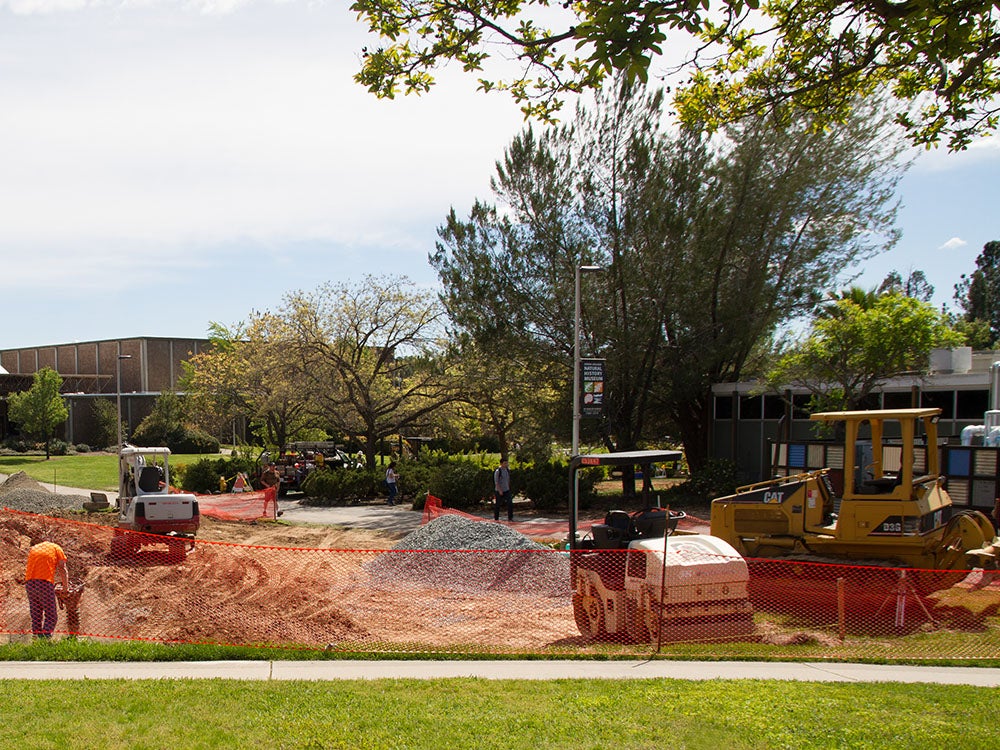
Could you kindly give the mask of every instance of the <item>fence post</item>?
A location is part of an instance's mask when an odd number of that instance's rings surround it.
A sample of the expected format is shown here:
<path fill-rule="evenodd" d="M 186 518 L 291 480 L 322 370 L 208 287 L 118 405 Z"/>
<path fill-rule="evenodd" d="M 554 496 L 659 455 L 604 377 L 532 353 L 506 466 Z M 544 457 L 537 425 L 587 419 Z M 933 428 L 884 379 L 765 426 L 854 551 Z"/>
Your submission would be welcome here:
<path fill-rule="evenodd" d="M 845 589 L 845 579 L 841 577 L 837 579 L 837 598 L 838 614 L 839 636 L 842 643 L 845 640 L 846 632 L 846 620 Z"/>

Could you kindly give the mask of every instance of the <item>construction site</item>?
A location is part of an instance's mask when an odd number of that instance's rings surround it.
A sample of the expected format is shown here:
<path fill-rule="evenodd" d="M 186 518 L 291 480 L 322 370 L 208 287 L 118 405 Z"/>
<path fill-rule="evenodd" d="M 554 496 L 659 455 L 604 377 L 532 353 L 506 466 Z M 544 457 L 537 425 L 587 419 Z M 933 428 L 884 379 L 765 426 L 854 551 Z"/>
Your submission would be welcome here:
<path fill-rule="evenodd" d="M 167 643 L 204 643 L 366 653 L 513 654 L 673 653 L 720 656 L 772 655 L 817 658 L 1000 658 L 1000 585 L 993 572 L 927 571 L 776 560 L 748 560 L 740 604 L 717 615 L 691 619 L 692 626 L 673 633 L 669 628 L 615 628 L 603 619 L 591 629 L 581 626 L 580 602 L 572 574 L 581 551 L 565 549 L 565 530 L 534 524 L 501 524 L 431 506 L 418 529 L 406 534 L 275 521 L 275 508 L 251 493 L 237 499 L 243 520 L 213 519 L 210 498 L 205 498 L 198 540 L 179 560 L 152 536 L 133 548 L 113 547 L 116 530 L 113 514 L 80 510 L 84 497 L 58 497 L 24 475 L 14 475 L 0 489 L 0 560 L 2 564 L 0 631 L 9 642 L 32 638 L 23 578 L 26 555 L 34 540 L 56 541 L 65 551 L 75 599 L 64 602 L 55 636 Z M 664 565 L 660 586 L 679 592 L 699 570 L 732 570 L 731 560 L 700 560 L 693 566 Z M 603 577 L 614 577 L 629 551 L 605 550 Z M 707 530 L 707 522 L 690 516 L 681 521 L 681 534 Z M 681 537 L 664 536 L 670 555 L 688 556 Z M 232 505 L 219 516 L 234 516 Z"/>

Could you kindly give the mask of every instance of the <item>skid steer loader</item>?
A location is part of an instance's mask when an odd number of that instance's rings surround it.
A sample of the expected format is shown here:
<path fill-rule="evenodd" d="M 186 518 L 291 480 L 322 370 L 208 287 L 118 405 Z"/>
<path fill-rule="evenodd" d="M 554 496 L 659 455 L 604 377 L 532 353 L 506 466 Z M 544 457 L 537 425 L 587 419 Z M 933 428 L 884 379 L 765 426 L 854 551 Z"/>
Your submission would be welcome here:
<path fill-rule="evenodd" d="M 570 465 L 570 570 L 574 616 L 581 634 L 588 639 L 659 643 L 669 641 L 745 638 L 755 631 L 747 587 L 749 578 L 747 563 L 728 542 L 707 535 L 677 532 L 676 527 L 685 514 L 650 504 L 652 465 L 681 459 L 680 451 L 638 451 L 572 457 Z M 577 471 L 588 466 L 641 467 L 645 508 L 632 514 L 617 509 L 609 512 L 602 523 L 592 524 L 587 532 L 578 531 Z"/>
<path fill-rule="evenodd" d="M 119 452 L 119 474 L 118 523 L 111 540 L 111 556 L 120 559 L 134 556 L 145 545 L 166 544 L 168 562 L 181 562 L 189 550 L 194 548 L 194 539 L 200 524 L 200 513 L 197 499 L 193 494 L 170 492 L 169 449 L 164 447 L 137 447 L 124 444 Z"/>
<path fill-rule="evenodd" d="M 937 423 L 941 410 L 934 408 L 815 413 L 810 419 L 834 424 L 844 432 L 842 465 L 764 481 L 738 488 L 735 494 L 714 499 L 711 510 L 711 534 L 725 540 L 744 556 L 755 558 L 787 557 L 823 561 L 870 561 L 876 564 L 938 570 L 968 570 L 974 568 L 995 568 L 1000 554 L 1000 541 L 990 520 L 983 512 L 953 507 L 939 468 Z"/>

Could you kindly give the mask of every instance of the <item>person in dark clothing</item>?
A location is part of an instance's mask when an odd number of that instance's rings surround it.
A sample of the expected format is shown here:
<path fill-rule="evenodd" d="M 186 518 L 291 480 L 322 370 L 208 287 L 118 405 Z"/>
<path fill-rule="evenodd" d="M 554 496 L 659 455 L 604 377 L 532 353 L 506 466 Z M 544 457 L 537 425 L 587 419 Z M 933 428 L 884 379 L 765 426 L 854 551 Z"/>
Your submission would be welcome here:
<path fill-rule="evenodd" d="M 507 512 L 507 521 L 513 521 L 513 496 L 510 483 L 510 476 L 508 460 L 503 458 L 494 473 L 495 497 L 494 518 L 498 521 L 500 517 L 501 505 L 505 505 Z"/>

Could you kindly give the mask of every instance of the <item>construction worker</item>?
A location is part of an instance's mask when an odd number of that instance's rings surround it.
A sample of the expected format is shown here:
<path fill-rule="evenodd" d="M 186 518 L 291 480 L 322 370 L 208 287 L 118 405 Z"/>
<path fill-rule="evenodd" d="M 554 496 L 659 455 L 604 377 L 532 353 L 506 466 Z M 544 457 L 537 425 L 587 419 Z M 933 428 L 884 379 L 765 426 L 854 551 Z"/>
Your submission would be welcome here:
<path fill-rule="evenodd" d="M 50 638 L 56 626 L 58 618 L 55 578 L 59 577 L 63 590 L 68 592 L 70 587 L 66 562 L 67 558 L 62 548 L 53 542 L 41 541 L 31 547 L 28 555 L 25 576 L 25 586 L 27 594 L 33 634 L 40 638 Z"/>
<path fill-rule="evenodd" d="M 274 464 L 268 463 L 261 474 L 260 481 L 262 487 L 265 492 L 263 510 L 263 516 L 268 518 L 268 504 L 274 502 L 274 514 L 270 517 L 275 518 L 283 513 L 278 510 L 277 502 L 278 496 L 278 489 L 280 486 L 280 477 Z"/>
<path fill-rule="evenodd" d="M 280 483 L 280 478 L 274 464 L 267 463 L 261 475 L 260 480 L 261 484 L 265 489 L 276 486 Z"/>

